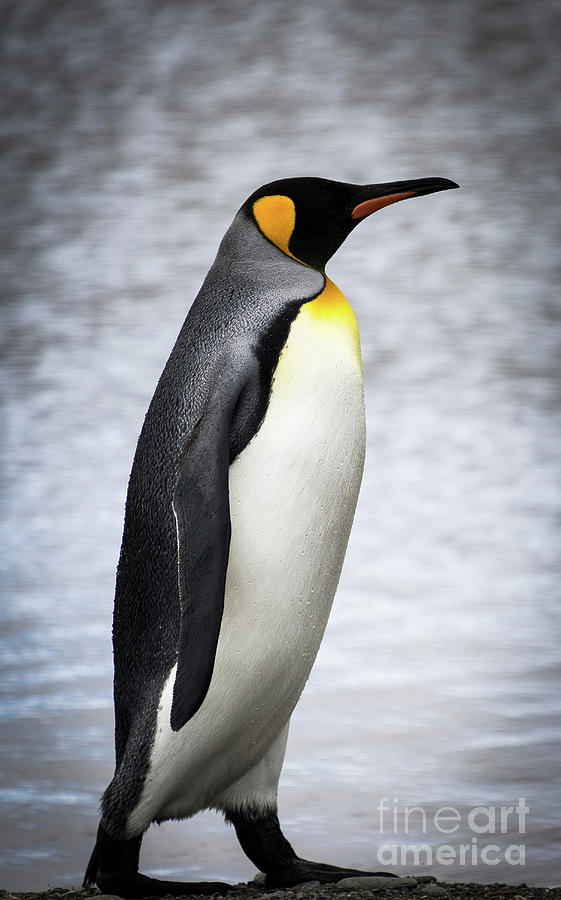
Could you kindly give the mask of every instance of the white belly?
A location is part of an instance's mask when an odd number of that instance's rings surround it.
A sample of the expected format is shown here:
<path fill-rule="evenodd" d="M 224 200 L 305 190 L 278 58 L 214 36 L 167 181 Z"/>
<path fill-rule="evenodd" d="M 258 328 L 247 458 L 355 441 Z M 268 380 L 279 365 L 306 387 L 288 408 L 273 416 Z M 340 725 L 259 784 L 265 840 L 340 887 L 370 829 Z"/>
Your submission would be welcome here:
<path fill-rule="evenodd" d="M 305 304 L 293 324 L 275 374 L 268 410 L 260 430 L 231 466 L 229 480 L 232 531 L 223 617 L 212 681 L 202 707 L 180 732 L 172 732 L 169 723 L 175 668 L 171 672 L 161 700 L 155 745 L 142 797 L 130 820 L 131 827 L 146 827 L 151 820 L 187 816 L 207 806 L 221 806 L 221 796 L 265 755 L 285 726 L 304 687 L 323 636 L 344 557 L 362 476 L 365 441 L 363 389 L 356 321 L 340 292 L 333 304 Z"/>

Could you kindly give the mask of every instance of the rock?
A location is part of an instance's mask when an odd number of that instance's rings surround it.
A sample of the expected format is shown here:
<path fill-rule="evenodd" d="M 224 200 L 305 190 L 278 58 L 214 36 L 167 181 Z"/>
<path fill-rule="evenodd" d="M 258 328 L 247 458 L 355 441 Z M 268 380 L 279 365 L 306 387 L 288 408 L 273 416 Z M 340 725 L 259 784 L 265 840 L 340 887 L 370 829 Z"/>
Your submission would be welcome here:
<path fill-rule="evenodd" d="M 291 890 L 297 892 L 301 892 L 306 893 L 315 890 L 319 887 L 321 887 L 321 883 L 316 880 L 314 881 L 310 881 L 299 884 L 292 887 Z"/>
<path fill-rule="evenodd" d="M 448 896 L 447 890 L 443 887 L 437 884 L 432 882 L 423 885 L 422 890 L 422 894 L 437 897 L 443 897 Z"/>
<path fill-rule="evenodd" d="M 261 872 L 259 872 L 254 876 L 253 881 L 253 883 L 261 884 L 265 884 L 266 878 L 266 874 Z"/>
<path fill-rule="evenodd" d="M 414 887 L 418 883 L 416 878 L 408 877 L 370 876 L 356 876 L 343 879 L 335 884 L 336 889 L 341 891 L 352 890 L 369 890 L 398 889 L 404 887 Z"/>
<path fill-rule="evenodd" d="M 415 876 L 417 880 L 420 884 L 425 883 L 436 882 L 436 876 L 432 875 L 426 874 L 424 875 L 419 875 Z"/>

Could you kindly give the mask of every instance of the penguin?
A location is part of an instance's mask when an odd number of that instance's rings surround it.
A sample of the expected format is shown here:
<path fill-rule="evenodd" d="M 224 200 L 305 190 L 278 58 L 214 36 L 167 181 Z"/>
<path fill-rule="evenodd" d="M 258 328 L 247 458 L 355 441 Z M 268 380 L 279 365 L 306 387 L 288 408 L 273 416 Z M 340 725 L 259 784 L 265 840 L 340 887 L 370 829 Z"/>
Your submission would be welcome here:
<path fill-rule="evenodd" d="M 227 883 L 158 881 L 138 873 L 141 837 L 153 822 L 187 818 L 204 809 L 218 809 L 234 827 L 243 851 L 266 877 L 266 886 L 288 887 L 307 881 L 333 882 L 349 876 L 375 874 L 300 859 L 282 832 L 277 815 L 277 791 L 291 716 L 307 680 L 323 636 L 343 562 L 361 482 L 365 451 L 364 392 L 357 321 L 347 299 L 325 273 L 325 264 L 360 221 L 391 203 L 459 186 L 446 178 L 429 178 L 364 185 L 303 177 L 277 180 L 256 190 L 238 211 L 182 327 L 152 399 L 139 438 L 128 487 L 123 538 L 117 572 L 113 628 L 116 769 L 101 801 L 101 822 L 83 884 L 125 898 L 229 891 Z"/>

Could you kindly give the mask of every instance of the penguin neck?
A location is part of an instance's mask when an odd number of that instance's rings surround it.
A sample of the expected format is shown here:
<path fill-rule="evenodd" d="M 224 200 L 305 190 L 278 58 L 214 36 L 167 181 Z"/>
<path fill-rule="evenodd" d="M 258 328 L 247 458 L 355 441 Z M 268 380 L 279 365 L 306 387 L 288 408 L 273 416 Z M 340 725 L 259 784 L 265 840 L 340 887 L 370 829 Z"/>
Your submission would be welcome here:
<path fill-rule="evenodd" d="M 215 265 L 228 269 L 226 279 L 233 288 L 240 281 L 244 286 L 244 294 L 252 304 L 264 302 L 277 310 L 296 303 L 300 310 L 294 314 L 301 324 L 307 323 L 310 339 L 327 340 L 334 346 L 345 344 L 350 349 L 356 363 L 361 367 L 360 339 L 355 315 L 348 301 L 340 289 L 324 272 L 303 263 L 288 254 L 264 236 L 252 219 L 242 209 L 233 220 L 221 243 Z"/>
<path fill-rule="evenodd" d="M 350 304 L 342 292 L 330 278 L 325 275 L 325 287 L 317 297 L 305 304 L 300 310 L 299 318 L 303 316 L 308 317 L 310 325 L 316 335 L 332 332 L 333 336 L 331 340 L 350 346 L 355 360 L 361 369 L 361 354 L 359 330 L 354 312 Z"/>
<path fill-rule="evenodd" d="M 238 212 L 224 236 L 218 250 L 217 259 L 228 260 L 231 265 L 249 267 L 269 267 L 282 265 L 287 271 L 296 272 L 302 275 L 306 273 L 313 273 L 315 283 L 324 282 L 325 274 L 307 265 L 294 257 L 286 253 L 260 231 L 257 225 L 243 209 Z"/>
<path fill-rule="evenodd" d="M 353 311 L 348 301 L 342 292 L 334 282 L 325 274 L 325 287 L 317 297 L 310 302 L 310 308 L 313 315 L 318 318 L 332 321 L 336 324 L 344 325 L 351 320 L 356 326 L 356 319 Z"/>

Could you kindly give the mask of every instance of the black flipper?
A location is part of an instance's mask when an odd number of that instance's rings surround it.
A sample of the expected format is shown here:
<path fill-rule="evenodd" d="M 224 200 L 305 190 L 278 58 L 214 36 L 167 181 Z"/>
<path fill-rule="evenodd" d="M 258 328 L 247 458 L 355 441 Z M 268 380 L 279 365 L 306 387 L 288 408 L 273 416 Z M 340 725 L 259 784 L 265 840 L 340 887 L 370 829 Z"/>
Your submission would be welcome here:
<path fill-rule="evenodd" d="M 259 376 L 257 363 L 247 346 L 229 359 L 228 367 L 215 377 L 214 387 L 201 418 L 191 434 L 180 461 L 173 502 L 177 528 L 178 552 L 178 574 L 181 615 L 178 661 L 171 713 L 171 728 L 177 732 L 194 715 L 204 701 L 211 681 L 224 604 L 224 593 L 230 538 L 228 475 L 233 443 L 237 444 L 246 422 L 255 431 L 255 423 L 250 421 L 259 387 Z"/>

